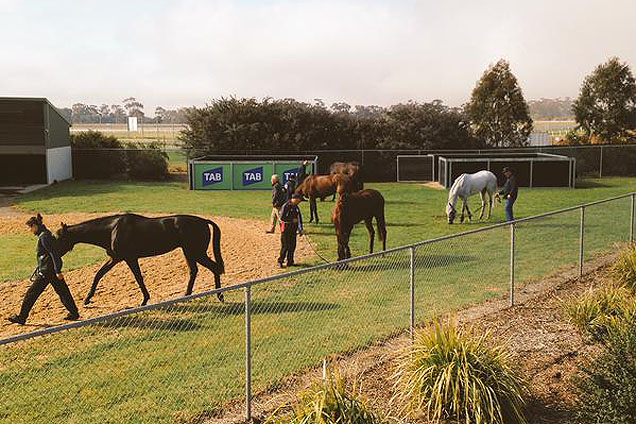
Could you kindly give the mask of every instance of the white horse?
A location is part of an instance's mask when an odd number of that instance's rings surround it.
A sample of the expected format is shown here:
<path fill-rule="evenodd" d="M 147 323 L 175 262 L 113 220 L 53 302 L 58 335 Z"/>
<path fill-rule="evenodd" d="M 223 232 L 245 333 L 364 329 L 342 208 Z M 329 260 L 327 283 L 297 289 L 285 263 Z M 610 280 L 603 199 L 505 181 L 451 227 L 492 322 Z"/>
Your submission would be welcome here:
<path fill-rule="evenodd" d="M 486 205 L 485 197 L 488 193 L 488 203 L 489 207 L 487 219 L 490 219 L 491 215 L 493 200 L 493 195 L 496 195 L 497 180 L 496 176 L 490 171 L 483 170 L 473 174 L 461 174 L 454 182 L 450 190 L 446 210 L 449 224 L 452 224 L 457 214 L 456 208 L 458 199 L 462 200 L 463 205 L 460 219 L 463 224 L 464 218 L 464 209 L 468 214 L 469 220 L 472 220 L 472 215 L 468 207 L 468 198 L 475 194 L 480 193 L 481 199 L 481 211 L 479 219 L 483 219 L 484 210 Z"/>

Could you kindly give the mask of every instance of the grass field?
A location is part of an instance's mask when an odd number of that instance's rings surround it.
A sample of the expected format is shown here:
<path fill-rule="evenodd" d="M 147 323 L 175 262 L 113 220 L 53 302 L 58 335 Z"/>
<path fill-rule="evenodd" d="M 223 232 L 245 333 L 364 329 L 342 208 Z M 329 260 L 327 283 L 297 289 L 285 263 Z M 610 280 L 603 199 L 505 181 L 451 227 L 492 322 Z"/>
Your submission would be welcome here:
<path fill-rule="evenodd" d="M 228 292 L 226 305 L 211 298 L 176 305 L 9 346 L 0 349 L 0 388 L 10 395 L 0 398 L 0 422 L 116 423 L 199 422 L 230 400 L 240 397 L 243 390 L 244 339 L 243 292 Z M 253 287 L 253 363 L 255 391 L 272 386 L 284 376 L 317 364 L 330 353 L 354 351 L 409 327 L 409 251 L 397 251 L 343 268 L 336 268 Z M 509 228 L 502 228 L 421 247 L 416 250 L 416 312 L 418 321 L 505 294 L 508 288 Z M 91 182 L 63 184 L 20 198 L 19 207 L 48 213 L 125 211 L 225 215 L 261 219 L 268 217 L 268 192 L 189 192 L 180 184 L 132 184 Z M 387 216 L 390 248 L 486 224 L 447 225 L 443 216 L 446 192 L 431 190 L 415 184 L 369 184 L 384 193 L 387 200 Z M 519 284 L 577 262 L 579 215 L 578 211 L 519 225 L 517 232 L 517 272 Z M 516 211 L 521 217 L 626 193 L 636 189 L 636 179 L 589 180 L 580 189 L 522 189 Z M 585 236 L 588 254 L 611 248 L 614 241 L 623 240 L 629 235 L 630 199 L 592 207 L 586 211 L 587 230 Z M 335 258 L 335 238 L 329 224 L 308 225 L 309 236 L 329 259 Z M 366 252 L 366 229 L 358 227 L 351 241 L 355 255 Z M 332 203 L 318 204 L 323 218 L 327 222 Z M 502 220 L 503 208 L 495 209 L 494 223 Z"/>
<path fill-rule="evenodd" d="M 71 128 L 71 132 L 74 133 L 91 130 L 99 131 L 107 135 L 113 135 L 123 141 L 146 142 L 150 142 L 157 141 L 165 144 L 169 146 L 179 145 L 178 135 L 183 128 L 183 124 L 144 124 L 143 127 L 139 124 L 137 132 L 128 131 L 126 124 L 87 124 L 75 123 Z"/>

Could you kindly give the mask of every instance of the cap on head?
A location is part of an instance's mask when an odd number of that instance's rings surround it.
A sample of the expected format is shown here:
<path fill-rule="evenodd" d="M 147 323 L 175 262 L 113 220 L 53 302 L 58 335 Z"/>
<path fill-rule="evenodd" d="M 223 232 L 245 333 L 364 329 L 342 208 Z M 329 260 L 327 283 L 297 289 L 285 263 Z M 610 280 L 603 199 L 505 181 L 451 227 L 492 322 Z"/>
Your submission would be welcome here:
<path fill-rule="evenodd" d="M 279 175 L 277 174 L 273 174 L 271 178 L 272 183 L 279 182 Z"/>
<path fill-rule="evenodd" d="M 504 167 L 502 171 L 504 173 L 508 172 L 513 173 L 513 170 L 512 169 L 508 167 Z"/>

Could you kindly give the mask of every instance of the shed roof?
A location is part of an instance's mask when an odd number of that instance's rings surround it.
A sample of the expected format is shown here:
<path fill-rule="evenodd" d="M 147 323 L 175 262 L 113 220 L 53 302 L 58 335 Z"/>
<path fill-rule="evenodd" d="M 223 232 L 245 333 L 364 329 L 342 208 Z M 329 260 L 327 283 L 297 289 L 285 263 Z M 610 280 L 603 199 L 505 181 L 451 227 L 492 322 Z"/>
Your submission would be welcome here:
<path fill-rule="evenodd" d="M 53 111 L 55 111 L 63 120 L 67 122 L 70 127 L 72 124 L 47 98 L 33 97 L 0 97 L 0 101 L 38 101 L 47 103 Z"/>

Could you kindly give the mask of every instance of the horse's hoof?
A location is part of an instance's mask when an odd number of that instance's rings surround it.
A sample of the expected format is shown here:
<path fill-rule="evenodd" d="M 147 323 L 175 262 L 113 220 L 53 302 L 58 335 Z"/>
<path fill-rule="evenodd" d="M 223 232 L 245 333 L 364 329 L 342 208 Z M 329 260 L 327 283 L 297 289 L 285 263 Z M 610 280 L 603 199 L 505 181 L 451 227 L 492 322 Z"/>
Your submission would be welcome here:
<path fill-rule="evenodd" d="M 83 302 L 85 306 L 90 305 L 88 304 L 92 303 L 90 299 L 87 299 Z"/>
<path fill-rule="evenodd" d="M 140 306 L 146 306 L 147 304 L 149 299 L 144 299 L 146 300 L 143 300 Z"/>
<path fill-rule="evenodd" d="M 221 303 L 224 303 L 224 295 L 222 293 L 218 293 L 217 295 L 218 299 Z"/>

